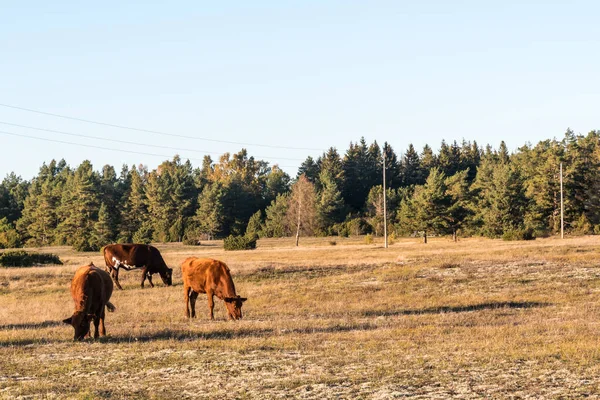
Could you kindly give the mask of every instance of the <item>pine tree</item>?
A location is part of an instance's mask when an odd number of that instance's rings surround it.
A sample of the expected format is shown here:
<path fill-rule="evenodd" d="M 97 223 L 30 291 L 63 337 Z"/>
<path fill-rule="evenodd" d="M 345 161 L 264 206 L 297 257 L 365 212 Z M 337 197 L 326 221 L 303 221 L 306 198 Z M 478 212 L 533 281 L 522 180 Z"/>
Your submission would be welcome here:
<path fill-rule="evenodd" d="M 478 205 L 479 209 L 480 217 L 483 223 L 482 230 L 483 234 L 490 237 L 498 237 L 510 231 L 520 230 L 525 228 L 524 219 L 527 208 L 528 201 L 525 195 L 522 178 L 518 170 L 510 164 L 500 163 L 493 167 L 492 177 L 487 191 L 483 192 Z"/>
<path fill-rule="evenodd" d="M 92 236 L 91 243 L 92 247 L 96 248 L 100 248 L 106 245 L 111 243 L 113 239 L 112 226 L 111 228 L 112 221 L 109 213 L 108 208 L 105 203 L 102 203 L 98 212 L 98 219 L 94 225 L 94 231 Z"/>
<path fill-rule="evenodd" d="M 33 179 L 29 187 L 28 194 L 24 201 L 22 216 L 17 222 L 17 229 L 28 245 L 39 246 L 47 246 L 55 243 L 56 229 L 58 223 L 57 208 L 59 207 L 65 181 L 70 171 L 62 159 L 58 164 L 53 159 L 49 165 L 43 164 L 37 177 Z"/>
<path fill-rule="evenodd" d="M 262 211 L 260 210 L 253 214 L 250 218 L 246 229 L 245 236 L 257 238 L 263 235 L 261 230 L 262 224 Z"/>
<path fill-rule="evenodd" d="M 331 235 L 334 224 L 342 222 L 346 213 L 346 208 L 340 191 L 334 179 L 325 172 L 322 172 L 319 179 L 322 185 L 322 190 L 318 193 L 317 208 L 317 230 L 323 235 Z"/>
<path fill-rule="evenodd" d="M 264 222 L 261 230 L 264 237 L 286 237 L 290 235 L 290 230 L 288 226 L 287 218 L 289 194 L 279 194 L 266 209 Z"/>
<path fill-rule="evenodd" d="M 469 170 L 468 169 L 459 172 L 452 176 L 447 178 L 445 182 L 446 188 L 446 193 L 448 197 L 449 205 L 447 212 L 448 227 L 452 234 L 453 240 L 457 242 L 457 232 L 467 223 L 469 218 L 472 214 L 472 201 L 469 189 L 468 178 Z"/>
<path fill-rule="evenodd" d="M 57 227 L 57 231 L 59 236 L 59 240 L 68 245 L 73 245 L 76 250 L 81 251 L 97 250 L 99 248 L 93 245 L 92 240 L 92 234 L 94 230 L 94 222 L 97 218 L 100 202 L 100 186 L 98 177 L 89 161 L 85 160 L 75 171 L 66 184 L 67 190 L 64 191 L 59 211 L 62 220 Z"/>
<path fill-rule="evenodd" d="M 200 233 L 211 239 L 218 235 L 223 233 L 224 229 L 223 224 L 224 219 L 223 208 L 223 188 L 221 184 L 217 182 L 205 187 L 198 200 L 199 207 L 196 212 L 195 219 Z"/>
<path fill-rule="evenodd" d="M 401 166 L 402 184 L 403 186 L 420 185 L 424 184 L 427 175 L 421 163 L 420 157 L 411 142 L 408 148 L 402 159 Z"/>
<path fill-rule="evenodd" d="M 20 176 L 10 173 L 5 177 L 0 185 L 0 219 L 5 217 L 9 223 L 13 224 L 21 217 L 25 199 L 26 199 L 29 186 L 28 182 L 22 180 Z"/>
<path fill-rule="evenodd" d="M 398 160 L 397 156 L 392 147 L 386 142 L 383 147 L 383 152 L 381 152 L 385 155 L 386 171 L 386 187 L 388 188 L 397 189 L 403 185 L 402 168 L 401 164 Z M 376 184 L 378 176 L 376 176 L 373 181 L 373 185 L 371 187 Z M 383 173 L 380 169 L 379 171 L 375 171 L 376 175 Z"/>
<path fill-rule="evenodd" d="M 430 146 L 425 145 L 422 151 L 420 159 L 421 159 L 422 172 L 421 181 L 415 184 L 424 184 L 428 176 L 431 169 L 436 167 L 439 165 L 437 156 L 433 152 Z"/>
<path fill-rule="evenodd" d="M 450 201 L 447 192 L 445 182 L 445 175 L 437 168 L 432 168 L 426 182 L 423 186 L 417 186 L 410 201 L 403 201 L 399 213 L 398 219 L 402 229 L 405 231 L 413 230 L 423 232 L 423 241 L 427 244 L 427 234 L 431 232 L 442 233 L 448 230 L 448 210 Z"/>
<path fill-rule="evenodd" d="M 141 227 L 143 221 L 147 221 L 149 218 L 146 205 L 147 203 L 145 192 L 145 184 L 144 180 L 147 172 L 142 168 L 138 169 L 133 165 L 128 175 L 128 179 L 130 183 L 128 190 L 123 195 L 124 200 L 123 202 L 120 220 L 118 242 L 123 243 L 129 243 L 134 242 L 133 236 Z"/>
<path fill-rule="evenodd" d="M 314 161 L 312 157 L 308 156 L 298 169 L 297 178 L 302 175 L 305 175 L 310 182 L 316 183 L 320 173 L 320 167 L 318 163 Z"/>

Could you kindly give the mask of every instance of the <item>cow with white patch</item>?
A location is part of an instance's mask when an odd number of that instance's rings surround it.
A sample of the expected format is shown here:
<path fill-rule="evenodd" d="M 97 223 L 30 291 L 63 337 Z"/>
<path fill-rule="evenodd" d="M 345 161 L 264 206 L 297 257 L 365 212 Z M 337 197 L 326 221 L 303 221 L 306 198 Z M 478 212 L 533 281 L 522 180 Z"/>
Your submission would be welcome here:
<path fill-rule="evenodd" d="M 172 285 L 172 269 L 167 266 L 160 253 L 156 248 L 150 245 L 142 244 L 114 244 L 105 246 L 103 250 L 107 273 L 108 271 L 111 275 L 116 285 L 120 290 L 122 288 L 118 280 L 119 269 L 123 269 L 128 271 L 136 269 L 142 269 L 141 287 L 144 288 L 144 283 L 147 278 L 151 287 L 154 287 L 152 280 L 152 274 L 159 273 L 164 284 L 168 286 Z"/>

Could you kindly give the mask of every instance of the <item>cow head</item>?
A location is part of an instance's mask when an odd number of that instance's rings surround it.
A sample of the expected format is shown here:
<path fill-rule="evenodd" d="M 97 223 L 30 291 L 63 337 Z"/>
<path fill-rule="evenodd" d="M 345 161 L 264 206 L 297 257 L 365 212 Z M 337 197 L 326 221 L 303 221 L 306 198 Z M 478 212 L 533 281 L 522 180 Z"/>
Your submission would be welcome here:
<path fill-rule="evenodd" d="M 90 323 L 94 315 L 81 312 L 75 312 L 72 316 L 62 321 L 66 324 L 72 325 L 75 330 L 74 336 L 74 340 L 82 340 L 89 335 L 90 331 Z"/>
<path fill-rule="evenodd" d="M 160 272 L 160 275 L 162 280 L 165 285 L 170 286 L 172 285 L 172 275 L 173 269 L 171 268 L 166 268 L 166 271 L 162 272 Z"/>
<path fill-rule="evenodd" d="M 228 297 L 224 298 L 225 304 L 228 312 L 229 318 L 235 320 L 242 319 L 242 313 L 241 309 L 243 304 L 248 298 L 243 298 L 238 295 L 235 297 Z"/>

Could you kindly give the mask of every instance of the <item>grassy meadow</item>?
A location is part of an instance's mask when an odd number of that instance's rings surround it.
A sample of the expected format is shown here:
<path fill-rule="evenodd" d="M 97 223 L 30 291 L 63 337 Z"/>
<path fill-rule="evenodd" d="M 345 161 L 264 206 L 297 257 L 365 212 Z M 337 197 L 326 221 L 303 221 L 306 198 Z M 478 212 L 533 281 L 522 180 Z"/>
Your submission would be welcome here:
<path fill-rule="evenodd" d="M 400 398 L 576 398 L 600 395 L 600 237 L 578 237 L 563 240 L 552 238 L 523 242 L 463 238 L 457 244 L 446 238 L 432 238 L 426 246 L 417 239 L 400 239 L 384 250 L 381 239 L 366 245 L 364 238 L 339 238 L 301 239 L 299 248 L 293 247 L 293 239 L 259 240 L 256 251 L 224 252 L 220 241 L 196 247 L 173 244 L 157 245 L 168 265 L 174 268 L 173 287 L 164 287 L 158 275 L 154 275 L 155 288 L 139 289 L 140 271 L 121 271 L 120 278 L 124 291 L 115 290 L 111 301 L 118 309 L 105 318 L 108 336 L 97 341 L 72 342 L 73 328 L 60 322 L 74 311 L 68 285 L 76 268 L 92 261 L 98 266 L 104 266 L 101 253 L 77 253 L 66 247 L 34 249 L 58 254 L 65 265 L 24 268 L 0 268 L 0 398 L 144 399 L 227 398 L 360 398 L 377 399 Z M 224 260 L 231 269 L 238 293 L 246 298 L 243 321 L 227 321 L 223 301 L 216 300 L 215 321 L 209 321 L 205 295 L 198 297 L 196 320 L 186 320 L 179 264 L 188 256 L 205 256 Z"/>

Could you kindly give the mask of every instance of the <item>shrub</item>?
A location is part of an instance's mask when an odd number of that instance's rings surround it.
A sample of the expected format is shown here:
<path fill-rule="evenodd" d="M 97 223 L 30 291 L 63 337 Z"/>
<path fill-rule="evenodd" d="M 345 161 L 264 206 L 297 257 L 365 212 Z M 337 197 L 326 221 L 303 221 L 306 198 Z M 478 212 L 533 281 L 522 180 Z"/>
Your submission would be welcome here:
<path fill-rule="evenodd" d="M 199 239 L 195 237 L 191 237 L 185 236 L 182 242 L 184 245 L 199 246 L 201 245 L 201 243 Z"/>
<path fill-rule="evenodd" d="M 256 248 L 257 236 L 235 236 L 231 235 L 224 239 L 224 250 L 248 250 Z"/>
<path fill-rule="evenodd" d="M 21 250 L 17 251 L 10 251 L 0 254 L 0 265 L 7 267 L 27 267 L 39 264 L 57 264 L 62 265 L 62 263 L 57 255 L 46 253 L 31 253 Z"/>
<path fill-rule="evenodd" d="M 373 236 L 371 234 L 367 234 L 366 236 L 365 234 L 365 240 L 364 238 L 365 244 L 372 244 L 373 242 Z"/>
<path fill-rule="evenodd" d="M 334 240 L 330 240 L 332 241 L 329 241 L 329 244 L 333 246 L 334 246 L 338 243 Z"/>
<path fill-rule="evenodd" d="M 533 229 L 529 228 L 520 228 L 516 229 L 510 229 L 504 232 L 502 239 L 506 241 L 519 240 L 535 240 L 535 235 Z"/>
<path fill-rule="evenodd" d="M 579 219 L 572 224 L 571 227 L 572 228 L 571 233 L 575 235 L 584 235 L 591 234 L 593 231 L 593 227 L 592 225 L 584 213 L 582 213 Z"/>
<path fill-rule="evenodd" d="M 391 245 L 395 243 L 395 241 L 396 237 L 394 232 L 392 232 L 392 233 L 388 235 L 388 245 Z"/>

